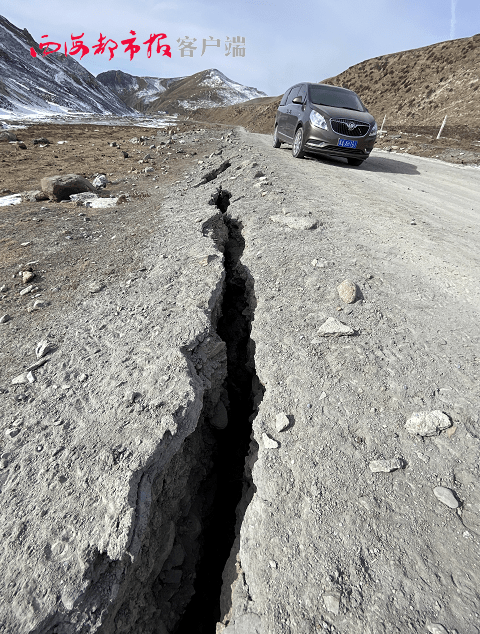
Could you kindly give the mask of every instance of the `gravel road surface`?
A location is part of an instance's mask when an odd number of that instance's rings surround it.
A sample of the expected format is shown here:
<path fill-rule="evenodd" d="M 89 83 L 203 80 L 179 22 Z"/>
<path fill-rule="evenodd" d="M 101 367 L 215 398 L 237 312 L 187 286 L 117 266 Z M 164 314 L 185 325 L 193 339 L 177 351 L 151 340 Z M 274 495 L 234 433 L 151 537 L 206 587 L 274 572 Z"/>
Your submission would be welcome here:
<path fill-rule="evenodd" d="M 33 353 L 24 361 L 24 373 L 36 360 L 35 347 L 42 339 L 52 343 L 46 364 L 32 370 L 34 380 L 12 385 L 4 368 L 0 457 L 1 534 L 0 629 L 8 634 L 132 633 L 157 634 L 216 631 L 228 634 L 406 634 L 480 634 L 479 327 L 479 169 L 378 151 L 359 168 L 334 160 L 294 160 L 288 147 L 273 150 L 268 136 L 236 131 L 200 132 L 194 137 L 201 161 L 166 191 L 151 187 L 142 205 L 152 205 L 152 235 L 141 244 L 142 269 L 78 292 L 69 305 L 48 305 L 49 321 L 18 333 L 13 319 L 0 325 L 4 346 L 14 337 Z M 222 584 L 201 576 L 211 554 L 209 531 L 232 535 Z M 216 598 L 216 618 L 200 622 L 201 605 L 190 600 L 205 594 Z M 246 471 L 236 513 L 225 509 L 242 477 L 228 463 L 240 460 Z M 249 448 L 246 458 L 237 448 L 245 442 Z"/>

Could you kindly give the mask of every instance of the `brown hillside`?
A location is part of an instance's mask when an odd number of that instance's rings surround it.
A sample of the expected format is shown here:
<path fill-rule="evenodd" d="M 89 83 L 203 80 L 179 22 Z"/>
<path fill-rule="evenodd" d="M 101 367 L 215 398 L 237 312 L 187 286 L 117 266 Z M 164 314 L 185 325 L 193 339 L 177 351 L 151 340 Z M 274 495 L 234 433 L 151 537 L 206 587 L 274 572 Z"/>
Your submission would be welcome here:
<path fill-rule="evenodd" d="M 357 92 L 380 124 L 386 114 L 386 125 L 388 129 L 398 128 L 409 129 L 432 135 L 437 131 L 445 115 L 448 117 L 444 135 L 480 139 L 480 33 L 472 37 L 448 41 L 421 48 L 382 56 L 364 61 L 351 67 L 337 76 L 326 79 L 321 82 L 347 87 Z M 192 118 L 241 125 L 253 132 L 271 133 L 276 110 L 281 97 L 259 100 L 222 108 L 197 110 Z"/>

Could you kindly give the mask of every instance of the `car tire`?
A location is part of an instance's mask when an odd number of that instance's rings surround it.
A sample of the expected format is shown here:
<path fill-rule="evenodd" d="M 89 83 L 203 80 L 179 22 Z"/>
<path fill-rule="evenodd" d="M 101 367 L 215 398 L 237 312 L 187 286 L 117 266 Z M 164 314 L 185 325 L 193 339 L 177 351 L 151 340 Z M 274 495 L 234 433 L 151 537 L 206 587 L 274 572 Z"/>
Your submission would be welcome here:
<path fill-rule="evenodd" d="M 276 125 L 274 130 L 273 137 L 273 147 L 277 149 L 281 147 L 281 143 L 278 138 L 277 135 L 277 133 L 278 125 Z"/>
<path fill-rule="evenodd" d="M 305 153 L 303 149 L 303 131 L 302 127 L 299 127 L 296 132 L 293 142 L 292 149 L 292 154 L 294 158 L 298 158 L 300 159 L 304 157 Z"/>
<path fill-rule="evenodd" d="M 363 159 L 349 158 L 347 158 L 348 164 L 352 166 L 359 166 L 364 162 Z"/>

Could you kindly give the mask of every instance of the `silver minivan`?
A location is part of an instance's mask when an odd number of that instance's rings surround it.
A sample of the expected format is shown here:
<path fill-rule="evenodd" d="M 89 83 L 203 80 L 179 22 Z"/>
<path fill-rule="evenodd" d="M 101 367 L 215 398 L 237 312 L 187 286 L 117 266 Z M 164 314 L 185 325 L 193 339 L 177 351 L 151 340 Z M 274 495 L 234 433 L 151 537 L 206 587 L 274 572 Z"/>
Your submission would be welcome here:
<path fill-rule="evenodd" d="M 278 149 L 282 143 L 292 144 L 292 153 L 295 158 L 302 158 L 307 153 L 313 153 L 346 158 L 350 165 L 359 166 L 368 158 L 376 140 L 377 125 L 374 119 L 355 92 L 341 87 L 315 83 L 300 83 L 290 88 L 284 95 L 277 111 L 273 137 L 273 146 Z"/>

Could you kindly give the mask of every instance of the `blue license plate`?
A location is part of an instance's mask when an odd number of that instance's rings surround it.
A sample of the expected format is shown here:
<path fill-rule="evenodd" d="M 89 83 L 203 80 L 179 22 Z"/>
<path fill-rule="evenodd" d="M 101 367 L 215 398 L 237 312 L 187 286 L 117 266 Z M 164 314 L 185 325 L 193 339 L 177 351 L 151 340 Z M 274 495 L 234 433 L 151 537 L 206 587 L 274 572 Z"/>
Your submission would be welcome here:
<path fill-rule="evenodd" d="M 342 147 L 351 148 L 356 148 L 357 146 L 357 141 L 341 139 L 339 139 L 337 145 Z"/>

